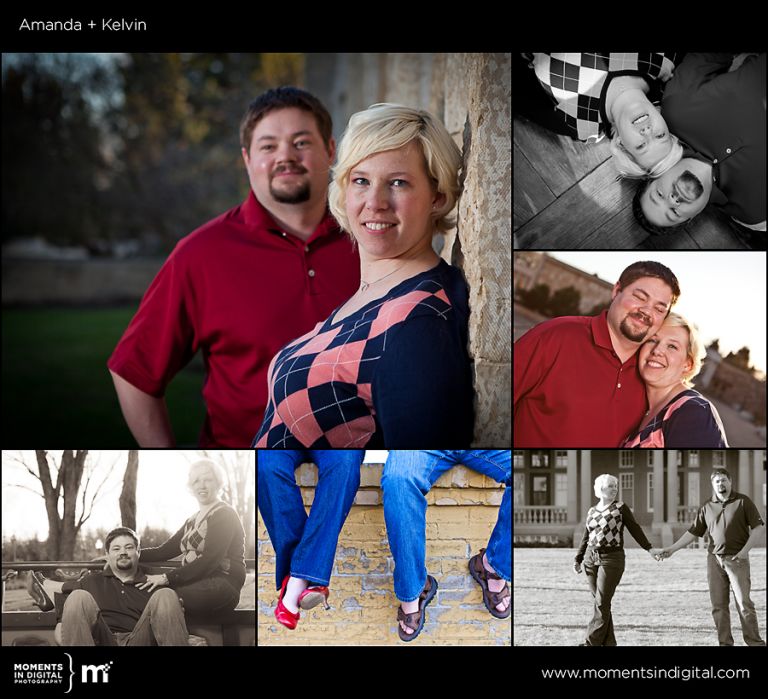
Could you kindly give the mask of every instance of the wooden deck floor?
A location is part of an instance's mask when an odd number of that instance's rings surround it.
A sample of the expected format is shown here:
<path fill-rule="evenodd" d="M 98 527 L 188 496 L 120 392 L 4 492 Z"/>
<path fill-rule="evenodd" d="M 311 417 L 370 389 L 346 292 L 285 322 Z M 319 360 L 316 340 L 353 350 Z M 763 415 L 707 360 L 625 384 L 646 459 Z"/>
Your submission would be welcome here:
<path fill-rule="evenodd" d="M 750 249 L 736 235 L 728 218 L 713 207 L 708 207 L 678 233 L 664 236 L 651 236 L 634 220 L 631 204 L 638 182 L 631 180 L 616 180 L 617 173 L 610 160 L 610 151 L 607 139 L 597 144 L 584 144 L 553 133 L 524 118 L 514 116 L 514 249 L 657 249 L 672 250 L 695 249 Z"/>

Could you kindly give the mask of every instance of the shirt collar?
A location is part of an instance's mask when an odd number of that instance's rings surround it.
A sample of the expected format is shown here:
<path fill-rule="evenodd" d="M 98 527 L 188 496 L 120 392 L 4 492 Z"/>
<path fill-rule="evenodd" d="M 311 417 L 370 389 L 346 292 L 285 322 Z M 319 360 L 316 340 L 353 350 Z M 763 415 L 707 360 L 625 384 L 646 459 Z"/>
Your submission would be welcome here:
<path fill-rule="evenodd" d="M 720 504 L 724 505 L 729 503 L 732 501 L 737 499 L 736 496 L 737 495 L 735 491 L 731 490 L 731 492 L 726 500 L 724 501 L 719 500 L 714 493 L 711 498 L 711 502 L 716 504 Z"/>
<path fill-rule="evenodd" d="M 613 354 L 616 355 L 608 328 L 607 317 L 607 310 L 603 310 L 598 316 L 591 317 L 591 327 L 594 343 L 598 346 L 608 350 Z M 627 360 L 625 363 L 627 367 L 631 367 L 637 363 L 637 350 Z"/>
<path fill-rule="evenodd" d="M 138 582 L 145 582 L 147 579 L 146 570 L 141 566 L 139 566 L 136 574 L 133 580 L 122 584 L 130 584 Z M 114 578 L 119 581 L 122 582 L 114 573 L 110 566 L 100 572 L 104 577 L 110 577 Z"/>
<path fill-rule="evenodd" d="M 269 212 L 258 200 L 252 190 L 250 190 L 247 198 L 243 204 L 242 209 L 245 223 L 250 228 L 257 228 L 282 233 L 281 229 L 277 224 Z M 318 238 L 340 232 L 338 224 L 327 209 L 325 215 L 310 237 L 307 242 L 310 242 Z"/>

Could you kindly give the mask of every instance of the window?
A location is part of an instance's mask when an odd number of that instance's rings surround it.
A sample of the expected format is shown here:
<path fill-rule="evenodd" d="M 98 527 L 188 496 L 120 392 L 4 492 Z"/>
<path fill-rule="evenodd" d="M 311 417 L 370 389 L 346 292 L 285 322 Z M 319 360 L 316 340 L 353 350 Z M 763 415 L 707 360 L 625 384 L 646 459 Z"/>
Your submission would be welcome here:
<path fill-rule="evenodd" d="M 652 513 L 654 512 L 654 492 L 653 479 L 654 475 L 652 472 L 646 474 L 647 478 L 647 512 Z"/>
<path fill-rule="evenodd" d="M 524 488 L 525 478 L 524 474 L 513 474 L 513 505 L 518 506 L 524 506 L 525 502 Z"/>
<path fill-rule="evenodd" d="M 514 451 L 513 458 L 513 468 L 517 469 L 518 468 L 524 468 L 524 453 L 521 451 Z"/>
<path fill-rule="evenodd" d="M 548 476 L 532 476 L 532 504 L 535 506 L 546 506 L 550 505 L 549 496 L 549 480 Z"/>
<path fill-rule="evenodd" d="M 624 473 L 620 474 L 620 482 L 619 499 L 625 503 L 630 509 L 634 509 L 634 473 Z"/>
<path fill-rule="evenodd" d="M 568 463 L 568 455 L 566 451 L 559 450 L 555 452 L 555 463 L 556 467 L 567 467 Z"/>
<path fill-rule="evenodd" d="M 724 468 L 726 464 L 725 459 L 725 452 L 722 450 L 714 450 L 712 453 L 712 467 L 717 468 L 719 467 Z"/>
<path fill-rule="evenodd" d="M 653 468 L 654 458 L 654 453 L 656 453 L 652 450 L 648 450 L 647 453 L 647 464 L 648 468 Z"/>
<path fill-rule="evenodd" d="M 568 481 L 566 473 L 555 473 L 555 500 L 554 505 L 560 507 L 566 507 L 568 498 Z"/>
<path fill-rule="evenodd" d="M 634 452 L 630 450 L 620 450 L 620 468 L 632 468 L 634 465 Z"/>
<path fill-rule="evenodd" d="M 532 467 L 537 468 L 547 468 L 549 465 L 549 454 L 545 452 L 533 452 L 531 456 L 532 456 Z"/>
<path fill-rule="evenodd" d="M 689 450 L 688 455 L 688 464 L 689 468 L 699 468 L 699 450 Z"/>

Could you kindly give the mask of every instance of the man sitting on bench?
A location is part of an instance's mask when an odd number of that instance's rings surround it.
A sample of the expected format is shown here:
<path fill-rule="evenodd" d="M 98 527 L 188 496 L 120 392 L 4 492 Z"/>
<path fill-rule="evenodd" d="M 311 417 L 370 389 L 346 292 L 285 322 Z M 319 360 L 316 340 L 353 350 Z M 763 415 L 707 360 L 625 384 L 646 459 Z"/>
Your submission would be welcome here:
<path fill-rule="evenodd" d="M 110 531 L 106 538 L 107 567 L 100 571 L 93 571 L 76 581 L 63 583 L 62 592 L 69 593 L 64 604 L 61 621 L 61 641 L 63 646 L 185 646 L 189 645 L 183 607 L 176 592 L 168 587 L 155 587 L 151 593 L 136 586 L 147 581 L 147 575 L 138 568 L 140 547 L 138 535 L 128 527 L 120 527 Z M 33 596 L 37 602 L 49 600 L 38 577 L 33 575 Z"/>

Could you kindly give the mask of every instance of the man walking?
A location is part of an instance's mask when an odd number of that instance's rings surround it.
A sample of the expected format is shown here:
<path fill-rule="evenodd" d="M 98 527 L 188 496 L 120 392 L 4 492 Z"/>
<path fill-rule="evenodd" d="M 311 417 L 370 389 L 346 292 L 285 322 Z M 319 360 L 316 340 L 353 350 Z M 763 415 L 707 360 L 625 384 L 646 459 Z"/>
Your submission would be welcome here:
<path fill-rule="evenodd" d="M 707 574 L 713 615 L 720 646 L 733 646 L 729 605 L 730 601 L 729 588 L 733 591 L 745 643 L 754 646 L 765 646 L 764 642 L 760 635 L 755 607 L 750 597 L 751 579 L 748 553 L 764 533 L 765 527 L 756 505 L 745 495 L 733 491 L 729 471 L 719 468 L 713 470 L 711 477 L 713 497 L 701 507 L 691 527 L 670 547 L 663 549 L 662 556 L 666 558 L 708 532 L 710 538 L 707 559 Z"/>

